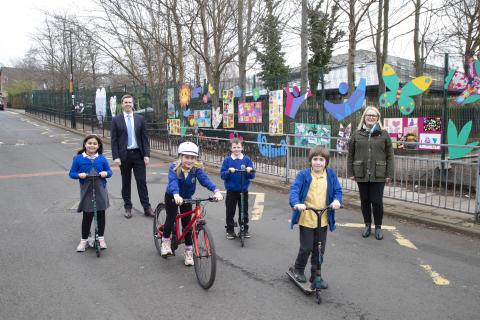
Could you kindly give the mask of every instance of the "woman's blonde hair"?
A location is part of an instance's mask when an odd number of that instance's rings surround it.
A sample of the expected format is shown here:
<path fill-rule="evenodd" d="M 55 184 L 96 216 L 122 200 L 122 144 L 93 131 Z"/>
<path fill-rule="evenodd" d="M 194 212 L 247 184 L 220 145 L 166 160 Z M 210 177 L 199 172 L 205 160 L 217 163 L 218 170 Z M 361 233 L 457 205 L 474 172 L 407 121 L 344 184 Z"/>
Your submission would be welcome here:
<path fill-rule="evenodd" d="M 180 179 L 182 172 L 181 159 L 182 155 L 179 155 L 179 157 L 176 163 L 174 170 L 176 173 L 177 177 L 179 177 Z M 195 171 L 195 169 L 203 169 L 204 167 L 202 162 L 200 161 L 196 161 L 191 170 Z"/>
<path fill-rule="evenodd" d="M 382 131 L 383 129 L 383 127 L 381 119 L 381 115 L 379 111 L 376 107 L 372 106 L 367 106 L 364 111 L 361 117 L 361 119 L 357 128 L 357 130 L 361 130 L 365 122 L 365 115 L 366 115 L 368 111 L 374 111 L 377 115 L 377 123 Z"/>

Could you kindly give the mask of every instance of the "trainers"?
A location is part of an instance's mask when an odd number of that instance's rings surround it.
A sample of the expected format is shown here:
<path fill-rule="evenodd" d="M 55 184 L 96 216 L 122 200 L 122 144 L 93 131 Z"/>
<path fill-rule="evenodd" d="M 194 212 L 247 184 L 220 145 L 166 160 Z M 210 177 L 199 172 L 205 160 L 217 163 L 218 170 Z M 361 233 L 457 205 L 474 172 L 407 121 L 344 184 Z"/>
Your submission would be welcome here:
<path fill-rule="evenodd" d="M 164 256 L 173 255 L 173 253 L 171 249 L 171 242 L 172 241 L 163 239 L 162 242 L 161 251 L 161 255 Z"/>
<path fill-rule="evenodd" d="M 328 289 L 328 285 L 325 280 L 322 279 L 320 285 L 320 289 L 323 290 Z M 315 283 L 314 281 L 310 283 L 310 287 L 309 287 L 312 291 L 316 289 L 315 287 Z"/>
<path fill-rule="evenodd" d="M 192 250 L 185 250 L 184 252 L 185 262 L 184 262 L 186 266 L 192 266 L 194 265 L 193 254 Z"/>
<path fill-rule="evenodd" d="M 98 237 L 98 238 L 100 249 L 105 250 L 103 249 L 107 249 L 107 247 L 104 237 Z"/>
<path fill-rule="evenodd" d="M 251 238 L 251 234 L 247 231 L 245 231 L 242 233 L 243 237 L 244 238 Z"/>
<path fill-rule="evenodd" d="M 236 238 L 236 236 L 234 232 L 235 231 L 227 231 L 226 237 L 228 240 L 232 240 Z"/>
<path fill-rule="evenodd" d="M 78 246 L 77 247 L 76 251 L 79 252 L 85 252 L 87 245 L 87 240 L 85 239 L 81 239 L 81 240 Z"/>
<path fill-rule="evenodd" d="M 289 270 L 294 276 L 297 282 L 303 283 L 307 282 L 306 278 L 304 274 L 304 271 L 291 267 Z"/>

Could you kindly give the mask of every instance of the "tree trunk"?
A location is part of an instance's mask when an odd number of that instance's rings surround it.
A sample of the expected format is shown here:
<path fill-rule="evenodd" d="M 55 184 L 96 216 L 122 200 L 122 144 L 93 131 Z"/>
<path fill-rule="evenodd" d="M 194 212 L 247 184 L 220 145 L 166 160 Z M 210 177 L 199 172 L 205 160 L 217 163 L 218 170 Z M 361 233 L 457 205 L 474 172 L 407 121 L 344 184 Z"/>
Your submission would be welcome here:
<path fill-rule="evenodd" d="M 301 75 L 301 89 L 302 93 L 306 92 L 307 88 L 308 78 L 308 33 L 307 26 L 308 22 L 307 9 L 307 0 L 302 0 L 301 17 Z"/>
<path fill-rule="evenodd" d="M 239 85 L 242 91 L 241 101 L 245 101 L 246 81 L 246 62 L 247 58 L 246 53 L 246 46 L 244 36 L 244 32 L 243 28 L 244 22 L 244 0 L 238 0 L 238 9 L 237 7 L 238 13 L 237 29 L 238 45 L 238 61 L 239 81 Z"/>
<path fill-rule="evenodd" d="M 383 73 L 383 56 L 382 51 L 380 45 L 382 39 L 383 19 L 383 0 L 378 0 L 378 10 L 377 31 L 375 44 L 376 60 L 377 69 L 378 85 L 378 94 L 379 96 L 385 92 L 385 86 L 382 75 Z"/>
<path fill-rule="evenodd" d="M 420 51 L 421 49 L 421 44 L 419 39 L 420 37 L 420 12 L 422 4 L 421 5 L 421 0 L 415 0 L 414 31 L 414 58 L 415 76 L 417 77 L 422 74 L 422 64 Z M 421 99 L 421 95 L 414 97 L 416 107 L 420 107 L 422 103 Z"/>
<path fill-rule="evenodd" d="M 354 71 L 356 51 L 356 35 L 355 12 L 355 1 L 349 1 L 349 23 L 348 27 L 349 31 L 349 40 L 348 38 L 349 46 L 348 51 L 347 74 L 347 79 L 349 90 L 349 95 L 353 92 L 355 88 L 355 76 Z"/>

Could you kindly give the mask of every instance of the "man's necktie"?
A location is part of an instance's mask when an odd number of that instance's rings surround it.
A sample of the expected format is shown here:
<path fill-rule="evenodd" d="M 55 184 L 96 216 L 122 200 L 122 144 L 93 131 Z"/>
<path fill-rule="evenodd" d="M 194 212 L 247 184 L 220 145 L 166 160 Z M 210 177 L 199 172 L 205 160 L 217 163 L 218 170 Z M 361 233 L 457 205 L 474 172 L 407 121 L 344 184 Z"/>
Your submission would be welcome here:
<path fill-rule="evenodd" d="M 131 147 L 133 142 L 133 131 L 131 119 L 131 115 L 127 115 L 127 122 L 128 140 L 128 147 Z"/>

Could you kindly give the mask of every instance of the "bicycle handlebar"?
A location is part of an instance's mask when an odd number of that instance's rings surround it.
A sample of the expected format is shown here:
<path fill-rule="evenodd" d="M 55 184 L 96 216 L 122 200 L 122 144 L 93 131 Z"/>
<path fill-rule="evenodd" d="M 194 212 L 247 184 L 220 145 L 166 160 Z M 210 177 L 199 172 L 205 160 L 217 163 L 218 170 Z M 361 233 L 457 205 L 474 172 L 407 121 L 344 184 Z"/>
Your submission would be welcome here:
<path fill-rule="evenodd" d="M 183 204 L 187 203 L 188 204 L 194 204 L 207 201 L 210 202 L 217 202 L 217 201 L 212 195 L 211 197 L 205 198 L 197 198 L 187 199 L 183 199 Z M 175 202 L 174 198 L 173 200 L 172 198 L 172 202 Z"/>
<path fill-rule="evenodd" d="M 252 173 L 256 172 L 256 171 L 253 167 L 252 170 L 249 172 L 246 171 L 248 170 L 244 169 L 235 169 L 234 173 L 235 172 L 241 172 Z"/>

